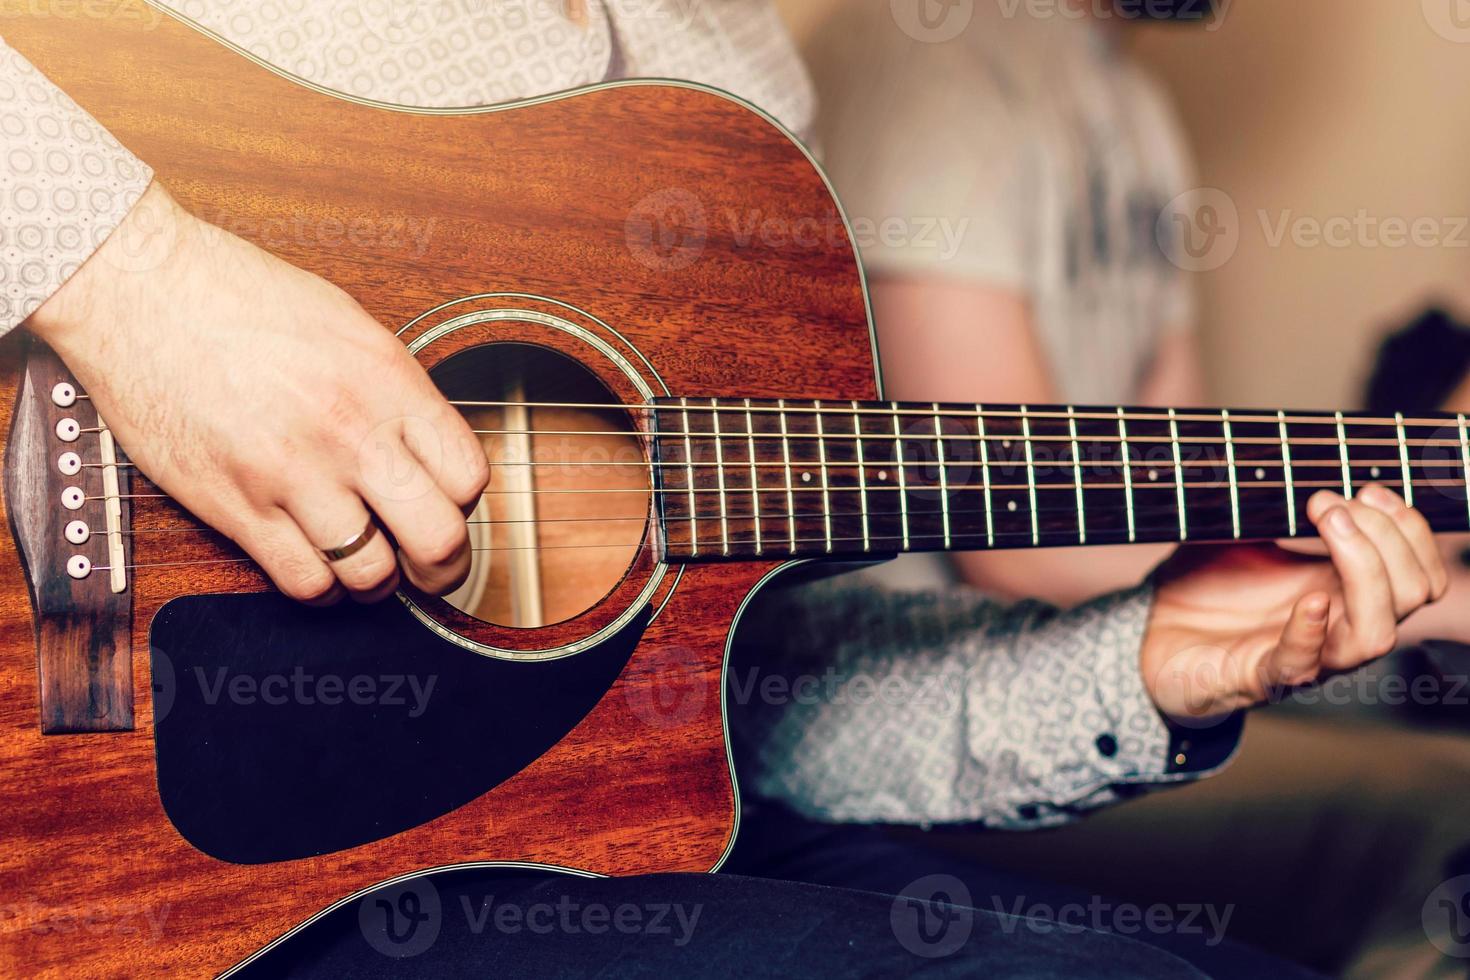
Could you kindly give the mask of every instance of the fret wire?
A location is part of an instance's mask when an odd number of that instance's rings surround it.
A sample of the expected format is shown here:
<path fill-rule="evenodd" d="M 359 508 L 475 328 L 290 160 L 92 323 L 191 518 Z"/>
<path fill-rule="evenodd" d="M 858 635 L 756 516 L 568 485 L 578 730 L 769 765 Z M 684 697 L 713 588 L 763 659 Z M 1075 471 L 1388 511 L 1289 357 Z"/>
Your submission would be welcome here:
<path fill-rule="evenodd" d="M 986 523 L 987 547 L 994 547 L 994 519 L 992 503 L 992 493 L 988 444 L 985 439 L 986 425 L 981 405 L 977 404 L 977 433 L 980 438 L 980 447 L 982 466 L 984 504 Z"/>
<path fill-rule="evenodd" d="M 949 508 L 947 468 L 945 457 L 944 435 L 939 403 L 934 403 L 934 424 L 937 437 L 937 447 L 941 493 L 943 538 L 945 543 L 945 548 L 949 550 L 951 537 L 951 526 Z"/>
<path fill-rule="evenodd" d="M 1122 456 L 1128 535 L 1129 543 L 1136 542 L 1136 529 L 1132 474 L 1133 467 L 1129 445 L 1129 439 L 1124 409 L 1120 407 L 1117 411 L 1119 434 Z"/>
<path fill-rule="evenodd" d="M 718 491 L 720 495 L 720 522 L 723 554 L 727 557 L 730 553 L 728 529 L 728 503 L 726 495 L 725 467 L 723 455 L 721 432 L 718 413 L 712 413 L 711 417 L 714 430 L 714 442 L 718 467 L 717 475 L 718 481 Z"/>
<path fill-rule="evenodd" d="M 1068 406 L 1069 424 L 1072 446 L 1074 478 L 1076 485 L 1076 492 L 1079 544 L 1085 545 L 1087 540 L 1083 479 L 1080 458 L 1080 448 L 1078 440 L 1078 427 L 1073 406 Z"/>
<path fill-rule="evenodd" d="M 1298 530 L 1293 468 L 1287 424 L 1284 411 L 1278 413 L 1278 420 L 1282 449 L 1283 468 L 1286 492 L 1286 500 L 1290 537 L 1297 537 Z"/>
<path fill-rule="evenodd" d="M 687 476 L 691 519 L 690 528 L 693 556 L 697 557 L 699 550 L 697 516 L 697 499 L 695 495 L 696 488 L 694 470 L 692 444 L 690 433 L 691 425 L 689 415 L 687 398 L 680 398 L 683 411 L 685 458 L 687 469 Z"/>
<path fill-rule="evenodd" d="M 1351 501 L 1353 496 L 1348 447 L 1343 412 L 1335 413 L 1341 464 L 1343 492 L 1345 497 Z"/>
<path fill-rule="evenodd" d="M 1467 515 L 1470 515 L 1470 429 L 1467 429 L 1467 420 L 1464 414 L 1457 415 L 1460 438 L 1461 452 L 1464 467 L 1465 489 L 1466 493 Z"/>
<path fill-rule="evenodd" d="M 894 406 L 893 423 L 897 461 L 896 466 L 899 482 L 902 539 L 904 552 L 910 551 L 910 533 L 908 499 L 906 477 L 907 462 L 904 458 L 904 445 L 896 401 Z"/>
<path fill-rule="evenodd" d="M 1026 406 L 1021 406 L 1022 418 L 1022 427 L 1028 479 L 1028 489 L 1031 506 L 1031 520 L 1033 545 L 1039 545 L 1039 516 L 1037 510 L 1037 489 L 1034 465 L 1034 455 L 1031 437 L 1030 420 Z"/>
<path fill-rule="evenodd" d="M 750 410 L 751 403 L 750 399 L 745 399 L 748 436 L 748 446 L 753 507 L 755 522 L 756 544 L 756 553 L 759 557 L 763 552 L 763 544 L 761 540 L 760 488 L 757 467 L 752 414 Z"/>
<path fill-rule="evenodd" d="M 1176 503 L 1178 514 L 1180 542 L 1188 541 L 1188 528 L 1187 509 L 1184 488 L 1184 476 L 1177 415 L 1175 409 L 1169 409 L 1169 416 L 1176 484 Z"/>
<path fill-rule="evenodd" d="M 818 410 L 815 416 L 818 439 L 818 443 L 822 482 L 821 490 L 822 494 L 825 526 L 825 533 L 827 544 L 826 549 L 828 553 L 833 552 L 832 521 L 824 430 L 822 419 L 821 403 L 819 399 L 815 404 Z"/>
<path fill-rule="evenodd" d="M 864 547 L 865 552 L 871 551 L 868 497 L 868 491 L 866 477 L 866 466 L 863 445 L 863 435 L 861 427 L 861 417 L 857 411 L 859 403 L 853 400 L 852 405 L 854 410 L 853 419 L 856 438 L 856 446 L 857 464 L 860 488 L 860 500 L 861 504 Z"/>
<path fill-rule="evenodd" d="M 664 489 L 664 478 L 665 472 L 661 467 L 663 444 L 657 437 L 657 432 L 660 426 L 660 415 L 654 414 L 650 419 L 650 424 L 654 430 L 655 438 L 649 448 L 648 464 L 650 488 L 660 491 Z M 657 521 L 660 527 L 666 527 L 669 517 L 667 511 L 668 498 L 661 493 L 653 501 Z M 467 518 L 467 524 L 473 524 L 472 517 L 472 512 Z M 528 472 L 533 472 L 534 464 L 527 466 Z M 533 488 L 536 482 L 533 474 L 530 484 Z M 664 543 L 666 551 L 667 540 Z"/>
<path fill-rule="evenodd" d="M 786 401 L 782 399 L 778 403 L 782 410 L 780 420 L 787 501 L 788 508 L 789 542 L 791 555 L 797 553 L 795 501 L 787 418 L 784 410 Z"/>
<path fill-rule="evenodd" d="M 1395 413 L 1403 478 L 1404 494 L 1405 503 L 1410 507 L 1414 507 L 1414 497 L 1408 450 L 1402 413 Z"/>
<path fill-rule="evenodd" d="M 1228 410 L 1222 410 L 1221 417 L 1226 448 L 1233 530 L 1235 539 L 1241 538 L 1241 523 L 1240 519 L 1238 478 L 1231 421 Z"/>

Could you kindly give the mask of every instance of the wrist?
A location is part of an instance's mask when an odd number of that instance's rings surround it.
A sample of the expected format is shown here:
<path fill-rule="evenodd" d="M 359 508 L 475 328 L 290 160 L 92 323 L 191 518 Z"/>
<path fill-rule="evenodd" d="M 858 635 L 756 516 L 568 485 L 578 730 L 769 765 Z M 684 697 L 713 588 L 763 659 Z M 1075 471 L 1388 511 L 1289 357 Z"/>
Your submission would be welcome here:
<path fill-rule="evenodd" d="M 1157 593 L 1140 647 L 1139 666 L 1145 690 L 1158 712 L 1169 724 L 1189 729 L 1208 728 L 1223 722 L 1252 703 L 1242 692 L 1249 690 L 1248 675 L 1251 668 L 1248 659 L 1231 654 L 1231 637 L 1212 614 L 1183 605 L 1181 609 Z"/>
<path fill-rule="evenodd" d="M 25 328 L 45 341 L 67 360 L 69 353 L 81 353 L 93 346 L 100 335 L 112 329 L 119 314 L 133 308 L 141 291 L 150 284 L 156 287 L 160 275 L 170 266 L 189 234 L 195 220 L 174 200 L 161 183 L 154 181 L 110 234 L 83 263 L 24 323 Z"/>

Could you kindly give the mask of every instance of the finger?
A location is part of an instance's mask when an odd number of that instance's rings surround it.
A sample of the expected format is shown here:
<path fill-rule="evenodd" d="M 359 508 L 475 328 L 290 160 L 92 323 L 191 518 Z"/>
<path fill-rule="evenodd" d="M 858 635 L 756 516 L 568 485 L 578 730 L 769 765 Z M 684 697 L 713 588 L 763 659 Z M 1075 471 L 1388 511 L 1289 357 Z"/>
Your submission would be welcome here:
<path fill-rule="evenodd" d="M 457 588 L 469 574 L 471 556 L 466 518 L 459 505 L 452 501 L 429 475 L 415 456 L 401 442 L 379 454 L 381 469 L 369 470 L 360 489 L 367 503 L 392 533 L 398 544 L 404 572 L 416 587 L 430 594 L 443 595 Z"/>
<path fill-rule="evenodd" d="M 347 593 L 320 555 L 305 537 L 298 525 L 285 511 L 276 508 L 268 515 L 252 523 L 243 532 L 232 535 L 251 556 L 282 593 L 295 600 L 311 606 L 328 606 L 340 601 Z"/>
<path fill-rule="evenodd" d="M 1397 618 L 1394 611 L 1393 597 L 1384 563 L 1373 543 L 1360 529 L 1346 505 L 1328 508 L 1316 525 L 1326 543 L 1343 590 L 1343 615 L 1329 630 L 1329 637 L 1322 665 L 1331 670 L 1349 669 L 1389 652 L 1395 643 Z"/>
<path fill-rule="evenodd" d="M 1323 490 L 1312 495 L 1307 504 L 1307 515 L 1314 525 L 1319 525 L 1329 510 L 1335 507 L 1345 506 L 1348 502 L 1346 498 L 1339 494 L 1331 491 Z"/>
<path fill-rule="evenodd" d="M 408 427 L 405 432 L 405 443 L 449 499 L 467 515 L 475 509 L 491 480 L 491 471 L 484 445 L 463 416 L 451 406 L 446 405 L 435 434 L 444 451 L 434 452 L 429 443 L 415 431 L 417 427 Z"/>
<path fill-rule="evenodd" d="M 1449 574 L 1441 551 L 1429 522 L 1419 510 L 1408 506 L 1401 497 L 1384 487 L 1373 486 L 1364 490 L 1359 499 L 1365 504 L 1384 514 L 1396 523 L 1429 578 L 1429 601 L 1436 601 L 1444 596 L 1449 586 Z"/>
<path fill-rule="evenodd" d="M 399 436 L 410 454 L 435 485 L 467 515 L 474 510 L 490 481 L 490 466 L 484 446 L 466 419 L 434 391 L 439 407 L 429 415 L 404 416 L 399 425 Z"/>
<path fill-rule="evenodd" d="M 1312 682 L 1320 673 L 1324 648 L 1327 638 L 1331 599 L 1327 593 L 1315 592 L 1303 597 L 1293 607 L 1278 645 L 1267 657 L 1260 671 L 1263 690 L 1256 699 L 1269 698 L 1276 692 L 1288 690 Z"/>
<path fill-rule="evenodd" d="M 1395 618 L 1400 620 L 1423 605 L 1428 600 L 1430 592 L 1430 578 L 1400 525 L 1386 513 L 1384 508 L 1391 505 L 1383 502 L 1383 495 L 1393 498 L 1393 494 L 1382 487 L 1368 486 L 1347 506 L 1356 524 L 1377 550 L 1388 574 L 1388 583 L 1393 596 Z M 1369 500 L 1379 501 L 1377 506 L 1369 505 Z"/>
<path fill-rule="evenodd" d="M 380 601 L 393 593 L 398 584 L 398 565 L 391 544 L 377 528 L 373 528 L 367 541 L 342 559 L 329 559 L 320 552 L 342 547 L 357 539 L 368 528 L 371 517 L 361 498 L 344 488 L 303 493 L 287 503 L 286 510 L 326 567 L 357 602 L 368 603 Z"/>

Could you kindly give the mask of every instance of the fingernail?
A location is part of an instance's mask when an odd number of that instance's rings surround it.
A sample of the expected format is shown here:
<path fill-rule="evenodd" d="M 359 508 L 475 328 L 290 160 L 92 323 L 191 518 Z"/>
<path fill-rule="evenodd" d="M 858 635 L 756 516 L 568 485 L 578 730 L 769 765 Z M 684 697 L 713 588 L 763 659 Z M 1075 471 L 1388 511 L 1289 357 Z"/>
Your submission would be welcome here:
<path fill-rule="evenodd" d="M 1334 533 L 1342 535 L 1350 535 L 1356 531 L 1356 526 L 1345 507 L 1336 507 L 1329 512 L 1325 519 L 1325 523 Z"/>
<path fill-rule="evenodd" d="M 1327 617 L 1330 603 L 1326 597 L 1318 597 L 1306 603 L 1304 610 L 1308 623 L 1319 624 L 1325 621 Z"/>
<path fill-rule="evenodd" d="M 1319 515 L 1330 508 L 1340 506 L 1346 503 L 1346 499 L 1337 494 L 1326 490 L 1318 492 L 1311 497 L 1308 503 L 1309 515 Z"/>
<path fill-rule="evenodd" d="M 1390 511 L 1398 508 L 1402 502 L 1400 498 L 1390 490 L 1378 485 L 1372 485 L 1363 489 L 1359 495 L 1360 500 L 1375 509 L 1382 511 Z"/>

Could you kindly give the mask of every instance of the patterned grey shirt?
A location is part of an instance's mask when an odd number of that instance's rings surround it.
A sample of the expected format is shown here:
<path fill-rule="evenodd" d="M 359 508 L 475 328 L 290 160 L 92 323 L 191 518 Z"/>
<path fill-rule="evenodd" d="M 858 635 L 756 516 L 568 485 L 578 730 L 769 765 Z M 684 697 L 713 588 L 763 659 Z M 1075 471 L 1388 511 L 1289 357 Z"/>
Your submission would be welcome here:
<path fill-rule="evenodd" d="M 908 596 L 848 589 L 833 591 L 781 650 L 801 654 L 794 660 L 772 658 L 771 672 L 805 661 L 834 681 L 814 697 L 776 699 L 732 694 L 755 789 L 818 816 L 846 820 L 936 821 L 979 820 L 1006 825 L 1045 824 L 1114 800 L 1125 783 L 1168 780 L 1168 733 L 1144 690 L 1136 660 L 1150 600 L 1147 590 L 1115 597 L 1065 616 L 1033 605 L 1008 611 L 967 591 Z M 678 77 L 726 88 L 763 106 L 798 132 L 807 131 L 814 109 L 810 86 L 769 0 L 721 0 L 691 5 L 680 0 L 587 0 L 580 16 L 568 16 L 566 0 L 529 0 L 508 4 L 467 4 L 436 0 L 407 5 L 391 0 L 180 0 L 179 11 L 201 28 L 300 78 L 341 93 L 416 106 L 483 105 L 568 88 L 616 75 Z M 15 327 L 58 289 L 121 221 L 152 179 L 151 171 L 14 51 L 0 46 L 0 273 L 5 279 L 0 332 Z M 865 625 L 862 642 L 833 626 L 856 620 Z M 935 702 L 894 694 L 909 689 L 930 692 Z M 1097 749 L 1103 734 L 1117 743 L 1111 754 Z M 874 686 L 889 698 L 860 698 L 861 691 Z"/>

